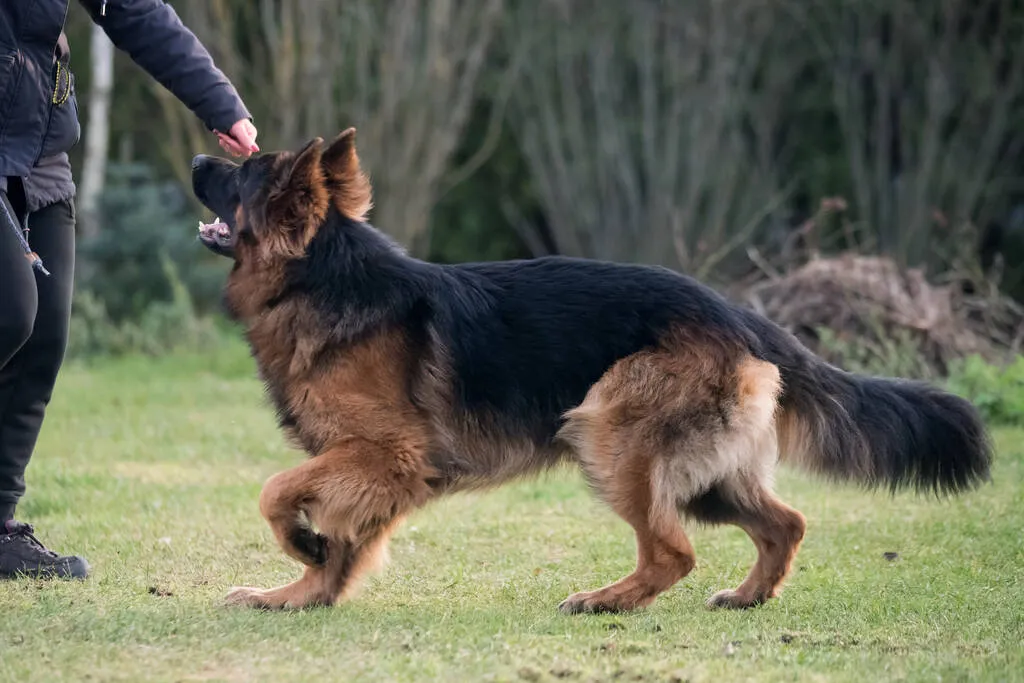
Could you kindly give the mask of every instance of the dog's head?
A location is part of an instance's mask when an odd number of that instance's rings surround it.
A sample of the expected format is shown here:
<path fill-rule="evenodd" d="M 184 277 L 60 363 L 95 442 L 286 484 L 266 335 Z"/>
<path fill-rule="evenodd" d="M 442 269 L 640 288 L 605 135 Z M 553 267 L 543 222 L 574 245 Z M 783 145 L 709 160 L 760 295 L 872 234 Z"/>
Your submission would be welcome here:
<path fill-rule="evenodd" d="M 362 221 L 371 207 L 371 189 L 368 179 L 361 169 L 355 146 L 355 128 L 348 128 L 325 147 L 323 139 L 317 137 L 297 152 L 280 152 L 253 157 L 240 164 L 216 157 L 197 155 L 192 162 L 192 189 L 199 201 L 217 216 L 212 223 L 199 223 L 199 240 L 214 253 L 239 260 L 255 257 L 265 259 L 289 259 L 301 257 L 332 206 L 347 218 Z"/>

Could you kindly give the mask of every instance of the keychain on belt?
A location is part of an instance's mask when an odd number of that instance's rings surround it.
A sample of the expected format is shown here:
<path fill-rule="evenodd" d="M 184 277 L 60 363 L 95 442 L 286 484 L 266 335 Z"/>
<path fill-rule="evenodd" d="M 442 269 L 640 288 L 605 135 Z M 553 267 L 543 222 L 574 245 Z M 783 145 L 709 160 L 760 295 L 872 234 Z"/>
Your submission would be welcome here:
<path fill-rule="evenodd" d="M 45 268 L 41 259 L 31 248 L 27 239 L 28 229 L 26 216 L 26 224 L 24 227 L 20 225 L 14 215 L 13 210 L 4 194 L 0 193 L 0 207 L 4 216 L 0 216 L 14 233 L 32 267 L 33 268 L 46 276 L 50 275 L 49 271 Z"/>

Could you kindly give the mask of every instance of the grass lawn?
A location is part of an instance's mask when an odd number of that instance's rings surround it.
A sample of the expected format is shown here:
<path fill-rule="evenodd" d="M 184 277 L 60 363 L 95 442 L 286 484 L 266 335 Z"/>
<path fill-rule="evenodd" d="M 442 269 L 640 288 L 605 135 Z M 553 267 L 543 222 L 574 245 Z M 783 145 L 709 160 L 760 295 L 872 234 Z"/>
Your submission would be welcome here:
<path fill-rule="evenodd" d="M 256 499 L 264 478 L 301 460 L 283 444 L 244 350 L 237 346 L 208 356 L 110 362 L 94 368 L 69 367 L 63 375 L 29 477 L 30 492 L 18 512 L 53 547 L 85 554 L 95 573 L 86 584 L 0 583 L 0 681 L 577 680 L 743 681 L 1024 680 L 1024 430 L 999 430 L 995 483 L 959 499 L 943 502 L 829 486 L 784 469 L 777 484 L 783 498 L 808 515 L 809 533 L 782 599 L 745 613 L 707 611 L 703 600 L 716 589 L 737 585 L 754 559 L 754 547 L 737 528 L 691 529 L 699 567 L 646 611 L 628 615 L 565 617 L 555 611 L 560 599 L 577 590 L 595 588 L 631 571 L 635 557 L 629 527 L 591 498 L 574 472 L 561 472 L 487 493 L 452 497 L 415 514 L 393 540 L 390 567 L 369 581 L 357 600 L 333 609 L 291 613 L 265 613 L 220 607 L 219 599 L 231 584 L 274 586 L 298 577 L 298 566 L 279 552 L 257 510 Z"/>

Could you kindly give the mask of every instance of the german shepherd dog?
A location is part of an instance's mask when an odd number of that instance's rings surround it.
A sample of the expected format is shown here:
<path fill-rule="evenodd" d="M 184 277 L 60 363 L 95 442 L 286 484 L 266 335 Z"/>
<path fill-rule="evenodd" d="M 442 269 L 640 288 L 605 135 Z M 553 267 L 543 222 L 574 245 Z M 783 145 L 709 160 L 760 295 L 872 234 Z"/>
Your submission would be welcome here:
<path fill-rule="evenodd" d="M 350 596 L 359 578 L 384 558 L 389 537 L 408 514 L 445 493 L 500 484 L 568 460 L 578 463 L 594 492 L 635 530 L 638 552 L 636 571 L 604 588 L 572 595 L 559 604 L 565 614 L 628 610 L 648 605 L 695 568 L 695 553 L 680 521 L 685 516 L 702 523 L 739 525 L 759 551 L 755 564 L 740 586 L 710 596 L 709 607 L 753 607 L 778 594 L 805 532 L 805 517 L 772 494 L 772 473 L 779 459 L 831 479 L 939 493 L 957 493 L 989 479 L 991 447 L 983 423 L 967 401 L 924 384 L 851 375 L 822 361 L 781 328 L 686 276 L 662 268 L 561 257 L 441 266 L 412 258 L 366 221 L 372 189 L 357 157 L 354 128 L 328 143 L 317 137 L 299 151 L 264 154 L 241 163 L 200 155 L 192 163 L 193 191 L 218 220 L 199 226 L 203 245 L 235 261 L 225 287 L 226 307 L 242 325 L 283 431 L 311 457 L 268 479 L 258 505 L 283 551 L 306 566 L 296 582 L 272 589 L 234 588 L 226 602 L 266 609 L 329 605 Z"/>

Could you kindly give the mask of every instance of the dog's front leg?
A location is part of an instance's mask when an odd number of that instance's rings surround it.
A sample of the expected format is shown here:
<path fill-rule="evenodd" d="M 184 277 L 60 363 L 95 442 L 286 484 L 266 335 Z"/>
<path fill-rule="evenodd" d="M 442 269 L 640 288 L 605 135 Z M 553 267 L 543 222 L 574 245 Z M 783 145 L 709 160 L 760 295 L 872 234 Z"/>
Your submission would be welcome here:
<path fill-rule="evenodd" d="M 266 482 L 260 497 L 260 508 L 283 550 L 306 566 L 303 577 L 291 584 L 268 590 L 246 587 L 234 588 L 227 597 L 227 603 L 274 609 L 329 605 L 352 594 L 360 577 L 384 563 L 389 539 L 407 513 L 424 502 L 432 493 L 426 482 L 432 471 L 419 454 L 392 441 L 374 441 L 353 438 L 291 470 L 273 476 Z"/>

